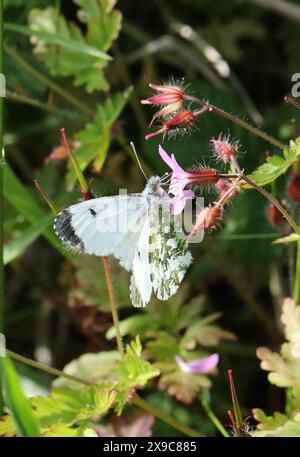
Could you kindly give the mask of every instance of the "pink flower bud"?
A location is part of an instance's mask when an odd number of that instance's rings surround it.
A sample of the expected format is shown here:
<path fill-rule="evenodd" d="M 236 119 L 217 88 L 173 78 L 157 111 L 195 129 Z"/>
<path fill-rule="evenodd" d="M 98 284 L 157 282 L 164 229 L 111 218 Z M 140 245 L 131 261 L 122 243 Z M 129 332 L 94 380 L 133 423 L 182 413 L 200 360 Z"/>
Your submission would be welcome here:
<path fill-rule="evenodd" d="M 194 125 L 196 118 L 192 111 L 187 109 L 178 113 L 174 117 L 167 121 L 163 123 L 162 127 L 157 131 L 152 133 L 145 136 L 146 141 L 147 140 L 157 135 L 161 134 L 166 135 L 170 131 L 181 130 L 190 128 Z"/>
<path fill-rule="evenodd" d="M 216 156 L 220 161 L 227 162 L 232 161 L 233 157 L 234 159 L 237 153 L 236 146 L 236 145 L 231 144 L 228 140 L 228 138 L 222 138 L 221 133 L 218 138 L 219 139 L 215 139 L 213 136 L 210 141 L 213 146 Z"/>

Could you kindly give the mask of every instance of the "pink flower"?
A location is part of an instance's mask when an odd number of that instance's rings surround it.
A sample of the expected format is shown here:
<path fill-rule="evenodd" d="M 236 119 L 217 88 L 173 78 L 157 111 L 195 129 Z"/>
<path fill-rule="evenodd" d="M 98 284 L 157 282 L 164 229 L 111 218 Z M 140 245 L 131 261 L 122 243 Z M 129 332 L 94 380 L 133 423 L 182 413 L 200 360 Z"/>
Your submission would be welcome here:
<path fill-rule="evenodd" d="M 176 362 L 181 369 L 183 371 L 187 373 L 199 373 L 197 374 L 207 373 L 214 369 L 218 364 L 219 362 L 219 354 L 215 353 L 211 355 L 210 356 L 193 360 L 189 362 L 184 362 L 184 361 L 180 356 L 176 356 L 175 358 Z"/>
<path fill-rule="evenodd" d="M 213 169 L 204 169 L 206 168 L 190 171 L 186 171 L 178 164 L 174 155 L 169 156 L 160 145 L 159 147 L 159 154 L 164 161 L 173 171 L 169 188 L 169 193 L 174 195 L 173 208 L 173 213 L 176 215 L 181 213 L 185 206 L 187 199 L 194 198 L 195 196 L 194 192 L 190 190 L 184 190 L 187 185 L 206 185 L 216 183 L 219 178 L 219 173 Z"/>
<path fill-rule="evenodd" d="M 196 197 L 195 196 L 194 192 L 190 190 L 183 190 L 188 183 L 188 173 L 179 166 L 173 153 L 170 158 L 161 146 L 159 146 L 159 153 L 161 157 L 173 171 L 169 188 L 169 193 L 174 194 L 173 207 L 173 214 L 176 215 L 180 214 L 183 210 L 185 206 L 187 199 Z"/>
<path fill-rule="evenodd" d="M 162 106 L 162 109 L 157 112 L 152 119 L 151 124 L 152 124 L 154 120 L 161 117 L 165 117 L 171 114 L 176 112 L 183 106 L 184 102 L 184 92 L 183 88 L 178 85 L 158 85 L 150 83 L 149 86 L 158 93 L 153 96 L 146 99 L 141 100 L 141 104 L 151 104 L 159 106 Z"/>

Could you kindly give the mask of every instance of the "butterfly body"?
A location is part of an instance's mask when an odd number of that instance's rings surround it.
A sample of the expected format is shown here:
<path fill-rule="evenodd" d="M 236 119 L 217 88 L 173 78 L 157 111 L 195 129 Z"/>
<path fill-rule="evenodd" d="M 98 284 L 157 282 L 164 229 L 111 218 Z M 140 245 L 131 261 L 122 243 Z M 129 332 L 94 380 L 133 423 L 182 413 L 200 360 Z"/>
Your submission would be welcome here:
<path fill-rule="evenodd" d="M 161 187 L 161 179 L 155 175 L 149 179 L 143 192 L 139 194 L 120 195 L 116 196 L 96 198 L 73 205 L 61 212 L 57 217 L 54 224 L 54 230 L 66 245 L 80 252 L 100 256 L 114 255 L 123 267 L 132 272 L 130 290 L 131 299 L 134 306 L 143 307 L 149 302 L 153 291 L 159 299 L 166 300 L 176 292 L 192 259 L 187 243 L 182 232 L 175 229 L 175 222 L 171 212 L 171 206 L 172 200 Z"/>

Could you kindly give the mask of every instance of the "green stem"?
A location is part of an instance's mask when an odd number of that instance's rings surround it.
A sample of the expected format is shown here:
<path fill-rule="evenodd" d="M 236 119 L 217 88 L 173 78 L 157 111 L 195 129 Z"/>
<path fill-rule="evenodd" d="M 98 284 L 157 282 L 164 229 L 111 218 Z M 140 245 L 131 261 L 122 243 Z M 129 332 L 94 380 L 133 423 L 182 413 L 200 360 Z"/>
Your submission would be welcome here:
<path fill-rule="evenodd" d="M 3 182 L 4 158 L 3 149 L 3 109 L 4 101 L 1 92 L 0 95 L 0 333 L 4 333 L 4 273 L 3 250 L 3 225 L 4 221 L 3 206 L 4 195 Z M 3 12 L 4 6 L 3 1 L 5 0 L 0 0 L 0 77 L 2 80 L 0 83 L 5 82 L 5 78 L 3 82 L 4 69 L 3 60 Z M 2 415 L 4 405 L 3 403 L 2 376 L 0 376 L 0 415 Z"/>
<path fill-rule="evenodd" d="M 76 158 L 68 141 L 65 130 L 63 127 L 60 131 L 64 145 L 68 154 L 70 161 L 71 162 L 74 169 L 82 192 L 87 193 L 89 192 L 89 186 L 86 180 L 78 162 Z"/>
<path fill-rule="evenodd" d="M 6 354 L 10 357 L 22 363 L 47 373 L 52 376 L 59 377 L 63 377 L 70 380 L 71 381 L 86 385 L 90 385 L 93 384 L 89 381 L 73 375 L 68 374 L 52 367 L 49 367 L 43 364 L 21 355 L 13 351 L 7 349 Z"/>
<path fill-rule="evenodd" d="M 245 121 L 205 101 L 196 97 L 187 95 L 184 98 L 189 101 L 208 107 L 210 111 L 214 112 L 218 115 L 227 119 L 239 125 L 243 128 L 258 136 L 262 138 L 266 141 L 274 145 L 282 150 L 286 149 L 286 146 L 274 138 Z"/>
<path fill-rule="evenodd" d="M 26 104 L 42 110 L 48 112 L 57 114 L 65 118 L 76 119 L 85 119 L 85 116 L 80 113 L 78 113 L 61 109 L 53 105 L 39 101 L 30 97 L 7 90 L 6 93 L 7 98 L 13 101 Z"/>
<path fill-rule="evenodd" d="M 300 241 L 297 242 L 296 253 L 296 261 L 295 274 L 294 293 L 294 300 L 297 305 L 300 305 Z"/>
<path fill-rule="evenodd" d="M 156 407 L 145 400 L 136 395 L 132 403 L 139 407 L 145 411 L 149 412 L 155 416 L 173 427 L 188 436 L 194 437 L 200 435 L 197 431 L 187 426 L 181 422 L 165 413 L 161 411 Z M 52 376 L 59 377 L 63 377 L 70 380 L 86 386 L 92 385 L 93 383 L 89 381 L 79 377 L 72 375 L 66 373 L 38 362 L 9 350 L 6 351 L 8 356 L 20 362 L 45 372 Z"/>
<path fill-rule="evenodd" d="M 106 280 L 111 308 L 113 321 L 116 333 L 116 337 L 118 349 L 119 353 L 122 359 L 124 356 L 124 351 L 122 343 L 122 339 L 120 329 L 120 325 L 119 323 L 117 307 L 111 279 L 109 266 L 107 257 L 103 257 L 103 262 L 105 273 Z"/>
<path fill-rule="evenodd" d="M 241 175 L 241 179 L 243 180 L 256 190 L 259 192 L 266 198 L 277 208 L 287 221 L 289 224 L 293 229 L 295 233 L 300 234 L 300 230 L 298 226 L 294 220 L 284 207 L 281 205 L 277 199 L 263 188 L 259 186 L 253 181 L 248 177 L 244 175 Z"/>
<path fill-rule="evenodd" d="M 229 435 L 226 430 L 223 426 L 210 407 L 208 402 L 204 399 L 202 395 L 200 395 L 199 398 L 201 404 L 207 415 L 219 431 L 223 437 L 229 437 Z"/>
<path fill-rule="evenodd" d="M 165 413 L 155 406 L 151 404 L 137 395 L 133 401 L 134 404 L 144 410 L 152 414 L 163 421 L 184 434 L 184 435 L 192 437 L 200 437 L 201 435 L 199 432 L 191 428 L 185 424 L 172 417 Z"/>
<path fill-rule="evenodd" d="M 3 116 L 4 100 L 0 92 L 0 225 L 1 223 L 0 232 L 0 332 L 3 332 L 4 328 L 4 278 L 3 255 L 3 171 L 4 167 L 3 138 Z M 1 85 L 3 81 L 4 68 L 3 65 L 3 0 L 0 0 L 0 76 L 2 80 L 0 80 Z"/>
<path fill-rule="evenodd" d="M 94 111 L 87 105 L 63 89 L 58 85 L 38 71 L 29 63 L 16 51 L 6 44 L 4 46 L 5 51 L 20 67 L 24 69 L 36 79 L 73 105 L 75 106 L 85 113 L 92 117 L 95 115 Z"/>

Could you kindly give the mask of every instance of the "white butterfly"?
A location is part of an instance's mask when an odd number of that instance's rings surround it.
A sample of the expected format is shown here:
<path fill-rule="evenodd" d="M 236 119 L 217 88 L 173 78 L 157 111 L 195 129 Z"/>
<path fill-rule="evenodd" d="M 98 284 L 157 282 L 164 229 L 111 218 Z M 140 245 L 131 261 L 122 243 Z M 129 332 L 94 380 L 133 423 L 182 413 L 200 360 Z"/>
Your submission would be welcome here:
<path fill-rule="evenodd" d="M 170 211 L 172 200 L 161 187 L 161 179 L 156 176 L 149 179 L 143 192 L 138 194 L 121 195 L 91 199 L 71 206 L 60 213 L 54 221 L 54 230 L 63 242 L 72 248 L 84 253 L 100 256 L 114 255 L 126 270 L 132 271 L 130 293 L 133 305 L 137 307 L 144 307 L 151 300 L 152 290 L 160 300 L 166 300 L 176 292 L 192 259 L 184 234 L 181 230 L 175 230 L 175 221 Z"/>

